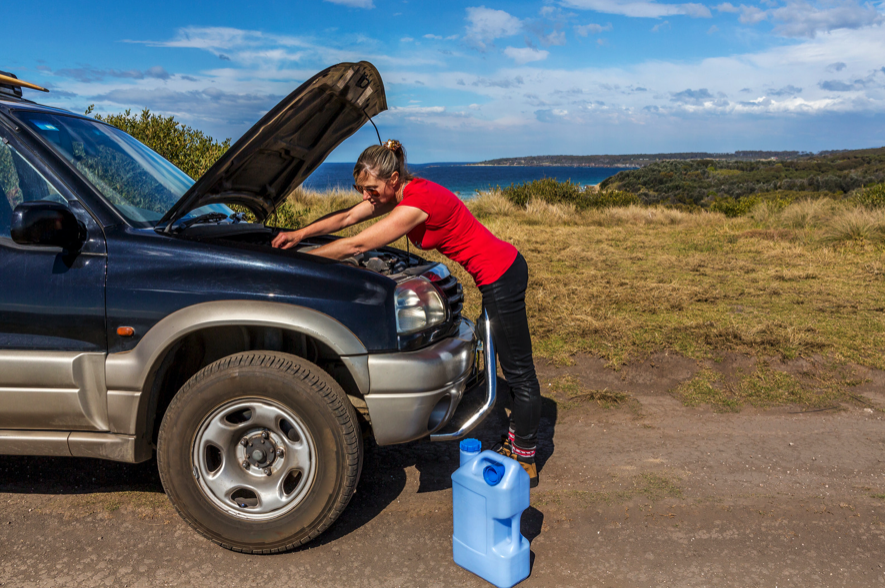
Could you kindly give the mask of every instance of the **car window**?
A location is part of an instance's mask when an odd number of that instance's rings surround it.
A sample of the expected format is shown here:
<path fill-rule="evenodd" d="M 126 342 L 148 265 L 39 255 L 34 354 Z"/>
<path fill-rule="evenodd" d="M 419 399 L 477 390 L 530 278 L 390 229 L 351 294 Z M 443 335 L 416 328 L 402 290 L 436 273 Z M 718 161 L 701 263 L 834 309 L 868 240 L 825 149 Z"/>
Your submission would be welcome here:
<path fill-rule="evenodd" d="M 0 141 L 0 237 L 9 237 L 12 212 L 15 207 L 23 202 L 42 200 L 67 203 L 61 195 L 21 154 L 10 145 Z"/>
<path fill-rule="evenodd" d="M 111 126 L 94 121 L 77 117 L 37 112 L 17 111 L 16 116 L 53 146 L 55 150 L 76 167 L 117 210 L 136 227 L 153 227 L 194 183 L 190 177 L 152 150 L 129 135 Z M 214 211 L 231 214 L 232 210 L 222 205 L 212 205 L 190 212 L 191 215 Z"/>

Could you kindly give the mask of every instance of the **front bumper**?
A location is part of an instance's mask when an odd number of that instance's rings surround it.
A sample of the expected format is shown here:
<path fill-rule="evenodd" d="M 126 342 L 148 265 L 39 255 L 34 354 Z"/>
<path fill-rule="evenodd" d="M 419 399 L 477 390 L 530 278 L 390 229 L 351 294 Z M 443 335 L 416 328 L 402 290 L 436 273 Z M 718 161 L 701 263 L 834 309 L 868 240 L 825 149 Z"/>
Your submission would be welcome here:
<path fill-rule="evenodd" d="M 470 320 L 462 319 L 457 335 L 417 351 L 372 355 L 368 357 L 370 389 L 365 398 L 376 442 L 380 445 L 403 443 L 431 435 L 433 441 L 461 439 L 491 412 L 495 397 L 495 357 L 488 320 L 482 320 L 478 329 Z M 449 423 L 465 394 L 471 394 L 478 388 L 484 389 L 486 397 L 482 407 L 467 418 L 456 432 L 433 435 Z M 482 356 L 482 368 L 478 363 Z"/>

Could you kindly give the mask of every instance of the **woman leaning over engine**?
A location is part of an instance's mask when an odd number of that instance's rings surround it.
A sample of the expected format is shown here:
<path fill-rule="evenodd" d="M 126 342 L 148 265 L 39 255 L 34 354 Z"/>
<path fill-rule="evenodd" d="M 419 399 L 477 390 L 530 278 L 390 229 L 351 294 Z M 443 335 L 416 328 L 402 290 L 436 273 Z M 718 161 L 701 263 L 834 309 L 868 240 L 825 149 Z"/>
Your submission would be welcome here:
<path fill-rule="evenodd" d="M 516 459 L 528 473 L 533 488 L 539 483 L 535 458 L 541 406 L 540 388 L 535 372 L 525 304 L 528 270 L 525 260 L 514 246 L 496 237 L 476 219 L 458 197 L 442 186 L 410 174 L 406 166 L 405 151 L 399 142 L 391 140 L 382 146 L 372 146 L 363 151 L 354 167 L 355 188 L 363 195 L 363 201 L 355 206 L 332 213 L 298 230 L 278 234 L 272 243 L 274 247 L 287 249 L 310 237 L 329 234 L 370 219 L 388 216 L 352 237 L 340 239 L 308 252 L 333 259 L 340 259 L 390 244 L 405 235 L 420 249 L 435 249 L 462 266 L 474 279 L 482 295 L 482 304 L 490 319 L 494 344 L 503 373 L 509 385 L 513 402 L 509 430 L 496 450 L 503 455 Z"/>

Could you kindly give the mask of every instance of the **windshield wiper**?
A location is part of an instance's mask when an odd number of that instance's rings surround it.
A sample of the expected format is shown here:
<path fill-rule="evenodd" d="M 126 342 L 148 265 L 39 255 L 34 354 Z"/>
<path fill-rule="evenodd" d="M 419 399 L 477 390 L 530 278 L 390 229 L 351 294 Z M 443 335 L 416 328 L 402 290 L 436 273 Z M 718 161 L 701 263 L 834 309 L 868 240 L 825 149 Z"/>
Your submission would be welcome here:
<path fill-rule="evenodd" d="M 193 218 L 185 220 L 179 224 L 179 229 L 182 230 L 196 224 L 211 223 L 217 223 L 226 220 L 231 217 L 223 213 L 215 212 L 212 212 L 203 214 Z"/>

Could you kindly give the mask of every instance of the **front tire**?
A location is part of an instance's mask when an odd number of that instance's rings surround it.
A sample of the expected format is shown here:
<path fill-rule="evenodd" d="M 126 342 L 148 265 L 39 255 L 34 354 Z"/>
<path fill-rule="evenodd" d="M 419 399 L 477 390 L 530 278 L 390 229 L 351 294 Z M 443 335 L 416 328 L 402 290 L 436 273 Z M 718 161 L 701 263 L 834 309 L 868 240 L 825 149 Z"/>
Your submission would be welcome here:
<path fill-rule="evenodd" d="M 355 411 L 340 386 L 321 368 L 296 356 L 272 352 L 247 352 L 226 357 L 202 369 L 180 389 L 164 415 L 158 438 L 158 466 L 164 488 L 179 515 L 201 534 L 225 548 L 248 553 L 275 553 L 301 546 L 322 533 L 343 511 L 353 494 L 361 471 L 363 452 Z"/>

